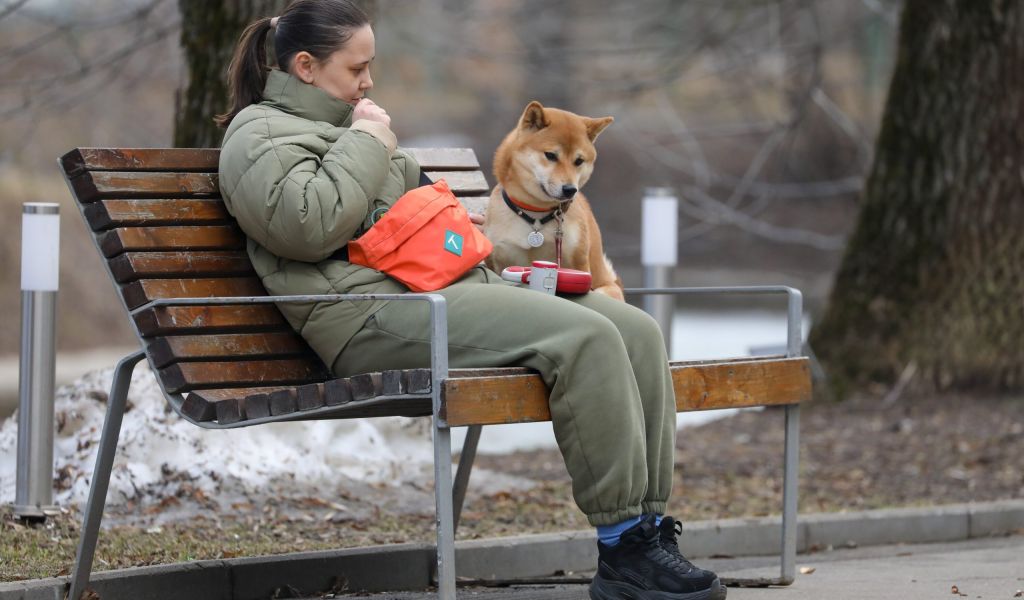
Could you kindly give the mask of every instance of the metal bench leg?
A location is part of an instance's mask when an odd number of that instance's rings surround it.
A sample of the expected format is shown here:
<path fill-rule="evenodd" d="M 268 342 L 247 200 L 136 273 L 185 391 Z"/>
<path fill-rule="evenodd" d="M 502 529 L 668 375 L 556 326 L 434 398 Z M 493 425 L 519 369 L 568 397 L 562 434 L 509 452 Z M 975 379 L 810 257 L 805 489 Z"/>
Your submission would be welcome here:
<path fill-rule="evenodd" d="M 790 585 L 794 580 L 797 543 L 798 482 L 799 476 L 799 404 L 786 405 L 785 412 L 785 463 L 783 497 L 782 545 L 781 585 Z"/>
<path fill-rule="evenodd" d="M 444 600 L 455 600 L 454 549 L 454 528 L 451 463 L 452 459 L 450 429 L 440 424 L 435 415 L 433 432 L 434 452 L 435 492 L 437 531 L 437 575 L 439 599 Z"/>
<path fill-rule="evenodd" d="M 132 373 L 137 363 L 146 356 L 140 351 L 122 358 L 115 370 L 95 466 L 90 488 L 76 560 L 72 573 L 68 600 L 78 600 L 87 585 L 91 571 L 100 523 L 102 516 L 117 443 L 119 435 Z"/>
<path fill-rule="evenodd" d="M 430 297 L 431 311 L 431 389 L 434 457 L 434 474 L 437 534 L 437 557 L 436 568 L 438 595 L 441 600 L 456 600 L 456 581 L 454 551 L 454 529 L 452 475 L 451 431 L 442 415 L 442 400 L 444 383 L 448 375 L 448 347 L 446 302 L 442 296 Z"/>
<path fill-rule="evenodd" d="M 454 514 L 453 529 L 457 531 L 472 469 L 482 429 L 480 425 L 468 426 L 467 434 L 460 455 L 459 463 L 455 478 L 453 493 L 453 508 Z"/>

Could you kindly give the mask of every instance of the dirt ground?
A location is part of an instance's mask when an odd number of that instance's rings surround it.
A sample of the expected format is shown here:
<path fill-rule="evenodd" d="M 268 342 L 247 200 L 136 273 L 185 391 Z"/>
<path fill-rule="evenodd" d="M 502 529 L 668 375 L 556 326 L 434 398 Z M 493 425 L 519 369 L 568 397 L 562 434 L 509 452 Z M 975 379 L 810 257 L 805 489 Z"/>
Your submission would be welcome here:
<path fill-rule="evenodd" d="M 804 513 L 993 500 L 1024 497 L 1024 398 L 971 398 L 947 395 L 927 398 L 904 398 L 887 406 L 878 398 L 861 397 L 841 403 L 816 402 L 801 409 L 801 440 L 800 511 Z M 769 409 L 762 411 L 745 411 L 732 417 L 680 432 L 677 441 L 675 484 L 669 511 L 687 520 L 780 513 L 782 475 L 783 409 Z M 556 483 L 568 482 L 557 452 L 532 452 L 503 457 L 483 457 L 480 465 Z"/>
<path fill-rule="evenodd" d="M 950 394 L 933 397 L 905 397 L 889 405 L 876 398 L 862 397 L 839 404 L 819 401 L 802 408 L 801 437 L 800 512 L 807 513 L 1024 498 L 1024 397 L 969 398 Z M 400 506 L 369 502 L 354 493 L 335 498 L 307 498 L 300 501 L 221 505 L 218 500 L 181 488 L 180 495 L 154 507 L 126 505 L 108 520 L 134 523 L 107 528 L 100 535 L 97 570 L 197 559 L 258 555 L 386 543 L 431 541 L 434 534 L 430 485 L 416 489 L 423 499 Z M 778 514 L 781 506 L 783 410 L 749 411 L 679 433 L 674 488 L 669 512 L 685 520 Z M 536 480 L 537 487 L 482 495 L 471 490 L 457 537 L 464 539 L 589 527 L 571 500 L 569 479 L 557 450 L 478 457 L 478 467 Z M 27 526 L 12 519 L 9 508 L 0 509 L 0 582 L 66 574 L 73 560 L 80 515 L 67 513 L 38 526 Z M 196 506 L 200 515 L 187 520 L 161 519 L 163 512 Z"/>

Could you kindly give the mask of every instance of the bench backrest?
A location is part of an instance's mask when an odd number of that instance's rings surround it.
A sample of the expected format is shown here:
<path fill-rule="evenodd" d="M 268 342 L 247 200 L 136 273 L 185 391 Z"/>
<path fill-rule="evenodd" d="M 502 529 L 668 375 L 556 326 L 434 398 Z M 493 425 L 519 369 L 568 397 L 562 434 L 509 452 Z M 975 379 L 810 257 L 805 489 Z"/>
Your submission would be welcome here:
<path fill-rule="evenodd" d="M 79 148 L 61 157 L 61 166 L 128 312 L 154 300 L 165 298 L 267 295 L 245 251 L 245 238 L 221 199 L 217 180 L 219 149 L 119 149 Z M 274 305 L 222 306 L 224 305 L 153 307 L 134 314 L 133 325 L 166 393 L 177 394 L 193 390 L 294 385 L 327 380 L 331 375 L 301 337 L 293 332 Z M 443 177 L 471 211 L 482 211 L 489 188 L 472 149 L 411 149 L 427 174 L 433 181 Z"/>

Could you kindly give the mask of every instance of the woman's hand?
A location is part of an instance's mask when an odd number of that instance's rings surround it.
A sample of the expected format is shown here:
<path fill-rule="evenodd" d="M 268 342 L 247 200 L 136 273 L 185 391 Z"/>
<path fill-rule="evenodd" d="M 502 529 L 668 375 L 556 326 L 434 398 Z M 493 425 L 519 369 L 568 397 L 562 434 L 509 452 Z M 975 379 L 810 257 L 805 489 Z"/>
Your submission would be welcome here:
<path fill-rule="evenodd" d="M 377 105 L 371 100 L 367 98 L 362 98 L 355 106 L 352 118 L 353 122 L 362 119 L 373 121 L 380 122 L 389 127 L 391 121 L 390 117 L 384 109 Z"/>
<path fill-rule="evenodd" d="M 477 229 L 483 232 L 483 225 L 485 222 L 485 217 L 482 215 L 471 213 L 469 213 L 469 217 L 471 222 L 477 227 Z"/>

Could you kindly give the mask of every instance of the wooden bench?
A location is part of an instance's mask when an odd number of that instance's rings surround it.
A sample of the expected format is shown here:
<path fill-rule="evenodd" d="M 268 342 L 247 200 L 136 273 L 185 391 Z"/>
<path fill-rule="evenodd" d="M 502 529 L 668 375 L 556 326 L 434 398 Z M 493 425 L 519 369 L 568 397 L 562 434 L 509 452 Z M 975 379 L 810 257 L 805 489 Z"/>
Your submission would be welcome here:
<path fill-rule="evenodd" d="M 431 368 L 364 374 L 337 380 L 284 319 L 273 303 L 316 300 L 361 301 L 369 296 L 269 297 L 260 283 L 245 252 L 245 237 L 220 200 L 217 178 L 218 149 L 104 149 L 80 148 L 58 161 L 142 345 L 142 350 L 123 359 L 116 369 L 69 595 L 77 600 L 88 581 L 131 372 L 140 359 L 147 358 L 170 405 L 184 418 L 205 429 L 234 428 L 276 421 L 397 415 L 434 417 L 435 474 L 438 516 L 438 579 L 440 597 L 454 598 L 454 534 L 482 425 L 550 421 L 546 388 L 538 374 L 527 369 L 448 369 L 445 302 L 440 295 L 404 294 L 393 299 L 430 302 L 434 336 Z M 789 356 L 671 363 L 678 411 L 786 404 L 786 460 L 781 577 L 771 583 L 791 583 L 795 569 L 798 408 L 811 394 L 808 360 L 800 355 L 800 293 L 787 287 L 666 290 L 627 290 L 631 293 L 784 293 L 790 297 Z M 445 178 L 470 211 L 483 212 L 489 187 L 472 149 L 412 149 L 430 178 Z M 450 427 L 469 426 L 457 474 L 452 485 Z"/>

